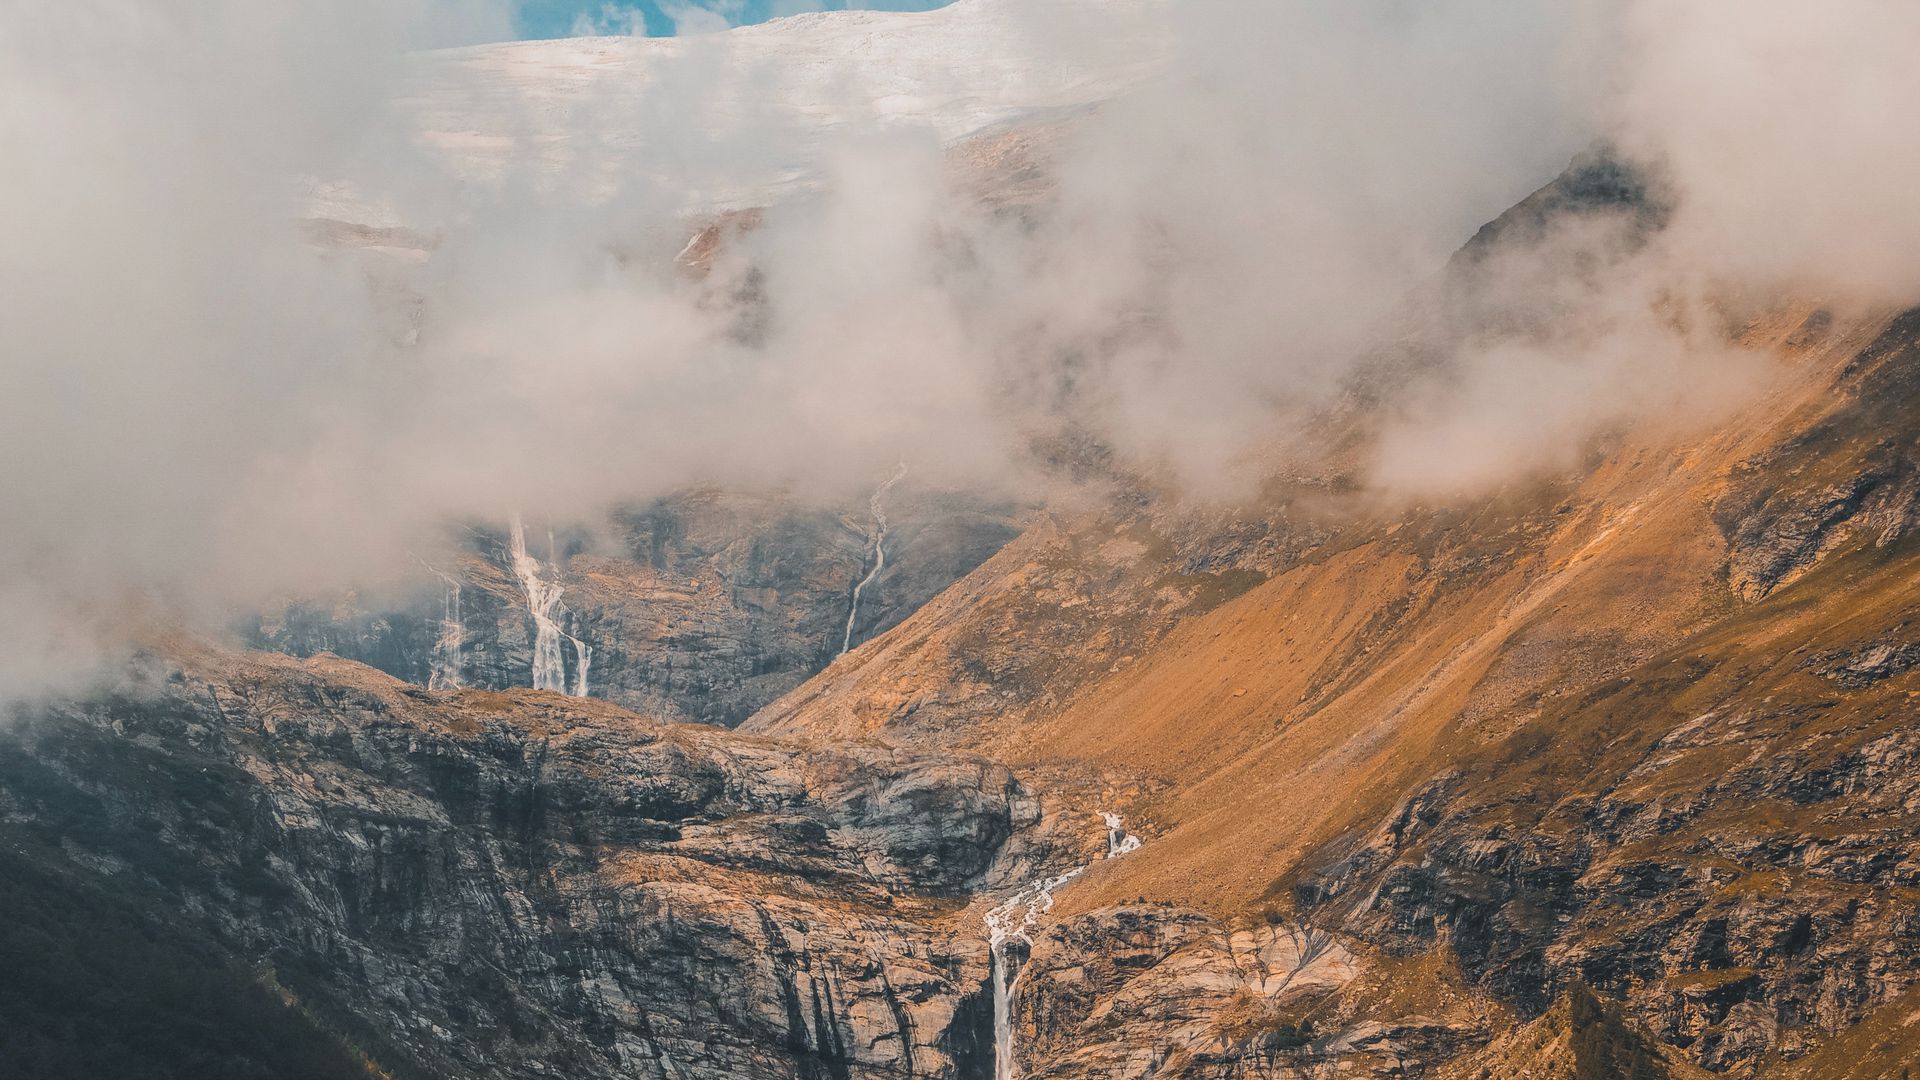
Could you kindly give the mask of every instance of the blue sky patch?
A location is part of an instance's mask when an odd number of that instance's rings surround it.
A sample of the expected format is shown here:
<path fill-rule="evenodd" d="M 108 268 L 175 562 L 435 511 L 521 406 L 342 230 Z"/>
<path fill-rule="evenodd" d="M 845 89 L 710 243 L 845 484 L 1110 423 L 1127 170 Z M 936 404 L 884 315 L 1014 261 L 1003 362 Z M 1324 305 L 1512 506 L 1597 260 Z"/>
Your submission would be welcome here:
<path fill-rule="evenodd" d="M 616 34 L 642 32 L 650 36 L 671 36 L 681 20 L 689 15 L 701 22 L 746 25 L 801 11 L 855 8 L 895 11 L 923 11 L 943 6 L 951 0 L 727 0 L 696 0 L 687 3 L 669 0 L 520 0 L 516 13 L 516 29 L 522 38 L 550 38 L 570 36 L 580 32 Z"/>

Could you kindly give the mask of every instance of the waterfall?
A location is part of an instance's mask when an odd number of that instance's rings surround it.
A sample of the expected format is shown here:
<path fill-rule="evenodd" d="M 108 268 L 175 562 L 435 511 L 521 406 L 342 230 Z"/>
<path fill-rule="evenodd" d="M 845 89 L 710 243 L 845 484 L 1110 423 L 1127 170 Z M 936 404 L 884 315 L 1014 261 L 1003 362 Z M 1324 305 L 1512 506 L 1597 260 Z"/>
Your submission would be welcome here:
<path fill-rule="evenodd" d="M 427 571 L 439 579 L 445 586 L 439 632 L 430 652 L 427 688 L 432 689 L 458 689 L 464 685 L 464 648 L 465 632 L 462 605 L 462 585 L 458 577 L 441 570 L 416 554 L 412 557 Z"/>
<path fill-rule="evenodd" d="M 995 1080 L 1017 1080 L 1017 1071 L 1012 1032 L 1012 996 L 1020 973 L 1012 971 L 1006 945 L 1014 939 L 1030 947 L 1033 943 L 1031 933 L 1041 917 L 1050 912 L 1054 902 L 1054 890 L 1085 871 L 1083 866 L 1057 876 L 1023 886 L 1004 902 L 987 913 L 985 921 L 988 929 L 994 1017 Z"/>
<path fill-rule="evenodd" d="M 457 689 L 463 685 L 463 649 L 465 636 L 462 605 L 462 588 L 458 579 L 435 570 L 447 586 L 443 599 L 443 610 L 440 633 L 434 644 L 430 662 L 428 689 Z"/>
<path fill-rule="evenodd" d="M 850 651 L 862 592 L 881 572 L 885 565 L 885 540 L 888 526 L 883 503 L 885 494 L 907 474 L 908 468 L 903 460 L 898 466 L 895 472 L 874 491 L 869 500 L 869 510 L 874 522 L 874 530 L 871 543 L 874 553 L 874 562 L 871 570 L 854 585 L 840 655 Z"/>
<path fill-rule="evenodd" d="M 562 631 L 559 619 L 565 609 L 561 602 L 563 588 L 558 582 L 547 580 L 540 560 L 528 551 L 522 518 L 517 513 L 510 516 L 510 549 L 512 568 L 525 594 L 536 631 L 532 657 L 532 684 L 534 689 L 571 693 L 575 696 L 587 696 L 592 651 L 577 637 Z M 567 685 L 562 639 L 572 644 L 576 659 L 577 686 L 570 691 Z M 554 544 L 549 534 L 550 555 Z"/>
<path fill-rule="evenodd" d="M 577 661 L 577 674 L 575 696 L 586 697 L 589 691 L 589 673 L 592 660 L 593 650 L 579 638 L 569 634 L 568 639 L 574 647 Z"/>
<path fill-rule="evenodd" d="M 1017 1080 L 1018 1072 L 1012 1029 L 1012 1000 L 1021 972 L 1012 970 L 1007 945 L 1016 939 L 1031 949 L 1033 942 L 1031 932 L 1052 909 L 1056 890 L 1088 870 L 1090 863 L 1051 877 L 1020 886 L 1004 902 L 988 911 L 984 920 L 988 935 L 994 1023 L 994 1080 Z M 1107 858 L 1115 858 L 1140 848 L 1141 839 L 1125 832 L 1120 816 L 1109 812 L 1100 813 L 1108 832 Z"/>

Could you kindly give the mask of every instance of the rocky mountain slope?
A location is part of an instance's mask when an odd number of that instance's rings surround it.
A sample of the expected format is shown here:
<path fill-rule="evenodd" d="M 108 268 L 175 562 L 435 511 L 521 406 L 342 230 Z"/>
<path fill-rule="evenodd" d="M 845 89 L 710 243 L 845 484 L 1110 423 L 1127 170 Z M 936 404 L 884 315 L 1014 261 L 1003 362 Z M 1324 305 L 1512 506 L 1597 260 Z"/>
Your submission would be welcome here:
<path fill-rule="evenodd" d="M 18 858 L 77 862 L 126 895 L 146 895 L 192 932 L 211 936 L 340 1031 L 375 1033 L 370 1052 L 382 1068 L 433 1076 L 981 1076 L 991 1055 L 985 942 L 957 929 L 970 891 L 1100 838 L 1097 827 L 1063 835 L 1058 853 L 1029 839 L 1047 832 L 1042 805 L 1005 768 L 977 759 L 917 756 L 869 746 L 808 753 L 703 727 L 657 725 L 609 706 L 541 693 L 427 692 L 347 662 L 190 652 L 186 663 L 152 660 L 120 691 L 40 711 L 8 726 L 0 791 L 6 847 Z"/>
<path fill-rule="evenodd" d="M 1265 1078 L 1377 1077 L 1888 1078 L 1903 1076 L 1919 1055 L 1920 650 L 1910 596 L 1920 565 L 1920 314 L 1780 302 L 1719 312 L 1724 339 L 1765 363 L 1752 393 L 1711 422 L 1621 424 L 1592 438 L 1576 464 L 1478 497 L 1410 505 L 1366 490 L 1359 472 L 1396 384 L 1431 375 L 1458 335 L 1538 335 L 1542 321 L 1479 293 L 1475 280 L 1504 245 L 1534 245 L 1568 214 L 1610 233 L 1603 257 L 1629 260 L 1665 224 L 1658 189 L 1603 157 L 1588 158 L 1471 243 L 1408 331 L 1313 428 L 1325 452 L 1278 471 L 1257 497 L 1232 507 L 1189 505 L 1115 469 L 1083 496 L 1022 521 L 968 504 L 899 509 L 898 547 L 845 656 L 836 647 L 869 537 L 859 516 L 737 495 L 687 494 L 533 546 L 563 589 L 563 683 L 577 685 L 589 644 L 595 701 L 512 687 L 532 680 L 534 620 L 503 536 L 480 531 L 439 587 L 400 612 L 297 607 L 251 627 L 255 642 L 309 659 L 161 641 L 111 690 L 23 706 L 0 733 L 0 841 L 33 898 L 74 887 L 112 896 L 170 947 L 215 953 L 201 979 L 252 999 L 267 1024 L 326 1042 L 333 1063 L 421 1076 Z"/>
<path fill-rule="evenodd" d="M 1135 793 L 1151 856 L 1097 866 L 1062 896 L 1048 941 L 1104 933 L 1115 903 L 1158 902 L 1153 933 L 1200 915 L 1234 930 L 1274 924 L 1330 934 L 1367 972 L 1311 1007 L 1279 1008 L 1256 1038 L 1231 1039 L 1237 1011 L 1216 999 L 1208 1039 L 1156 1011 L 1178 994 L 1126 995 L 1127 978 L 1100 980 L 1112 997 L 1091 999 L 1077 953 L 1070 983 L 1024 982 L 1018 1036 L 1029 1075 L 1305 1076 L 1362 1022 L 1394 1034 L 1380 1069 L 1428 1069 L 1550 1009 L 1572 985 L 1624 1002 L 1624 1023 L 1648 1034 L 1661 1062 L 1729 1075 L 1821 1075 L 1823 1046 L 1855 1046 L 1857 1075 L 1897 1075 L 1911 1043 L 1889 1036 L 1864 1049 L 1850 1041 L 1859 1024 L 1884 1024 L 1920 979 L 1913 942 L 1912 740 L 1908 595 L 1914 556 L 1913 390 L 1920 367 L 1920 323 L 1913 314 L 1833 314 L 1810 304 L 1727 315 L 1734 342 L 1771 360 L 1764 387 L 1724 422 L 1683 431 L 1654 423 L 1607 434 L 1580 469 L 1475 501 L 1408 510 L 1343 494 L 1341 455 L 1232 517 L 1129 508 L 1044 523 L 887 635 L 762 712 L 749 728 L 828 743 L 854 737 L 991 754 L 1035 776 L 1082 770 Z M 1617 185 L 1597 186 L 1641 230 L 1660 225 Z M 1485 1075 L 1518 1075 L 1519 1041 L 1488 1051 Z M 1158 971 L 1179 949 L 1159 947 L 1135 965 Z M 1120 934 L 1101 949 L 1137 950 L 1141 939 Z"/>
<path fill-rule="evenodd" d="M 1498 1038 L 1481 1051 L 1464 1056 L 1438 1071 L 1442 1078 L 1489 1078 L 1497 1076 L 1531 1080 L 1576 1080 L 1604 1077 L 1626 1080 L 1702 1080 L 1711 1074 L 1687 1063 L 1671 1048 L 1660 1045 L 1623 1018 L 1618 1007 L 1600 998 L 1583 985 L 1574 984 L 1548 1012 Z"/>

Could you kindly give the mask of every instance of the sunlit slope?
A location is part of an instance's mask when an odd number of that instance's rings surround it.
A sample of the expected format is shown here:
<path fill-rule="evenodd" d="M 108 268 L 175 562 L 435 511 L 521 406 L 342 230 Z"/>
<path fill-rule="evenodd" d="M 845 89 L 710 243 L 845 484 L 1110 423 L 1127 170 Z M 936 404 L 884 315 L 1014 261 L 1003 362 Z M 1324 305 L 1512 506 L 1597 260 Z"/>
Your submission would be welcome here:
<path fill-rule="evenodd" d="M 1448 1063 L 1439 1075 L 1444 1080 L 1478 1080 L 1497 1076 L 1541 1080 L 1700 1080 L 1712 1075 L 1687 1063 L 1672 1047 L 1661 1046 L 1620 1016 L 1617 1006 L 1598 998 L 1584 986 L 1576 986 L 1546 1014 L 1507 1033 L 1479 1051 Z"/>
<path fill-rule="evenodd" d="M 1229 910 L 1258 902 L 1269 881 L 1314 843 L 1385 812 L 1408 786 L 1445 767 L 1450 757 L 1495 739 L 1668 649 L 1741 606 L 1725 582 L 1729 551 L 1712 512 L 1738 464 L 1808 427 L 1829 398 L 1828 385 L 1877 328 L 1873 323 L 1833 330 L 1811 345 L 1798 338 L 1808 310 L 1756 321 L 1745 338 L 1778 356 L 1779 384 L 1720 429 L 1681 440 L 1661 427 L 1625 434 L 1579 484 L 1537 486 L 1464 508 L 1367 510 L 1345 525 L 1316 524 L 1296 511 L 1269 524 L 1292 539 L 1270 558 L 1271 579 L 1252 569 L 1183 575 L 1177 543 L 1155 534 L 1152 523 L 1091 518 L 1035 530 L 900 627 L 761 714 L 761 729 L 982 747 L 1017 761 L 1075 760 L 1160 787 L 1148 810 L 1165 830 L 1154 858 L 1121 863 L 1079 890 L 1086 903 L 1143 893 Z"/>
<path fill-rule="evenodd" d="M 1139 898 L 1197 907 L 1241 923 L 1277 918 L 1332 929 L 1385 956 L 1431 956 L 1478 991 L 1534 1017 L 1573 979 L 1625 1000 L 1630 1018 L 1698 1064 L 1741 1074 L 1818 1049 L 1915 983 L 1920 954 L 1904 927 L 1920 889 L 1920 732 L 1910 722 L 1920 668 L 1912 589 L 1920 576 L 1920 460 L 1910 421 L 1920 403 L 1920 314 L 1837 319 L 1809 305 L 1745 320 L 1739 342 L 1770 358 L 1770 381 L 1735 414 L 1702 430 L 1647 425 L 1597 444 L 1583 475 L 1452 508 L 1357 506 L 1344 524 L 1274 511 L 1264 527 L 1290 543 L 1251 544 L 1237 594 L 1199 605 L 1168 591 L 1194 538 L 1170 519 L 1089 517 L 1024 537 L 920 613 L 760 715 L 755 725 L 785 732 L 982 748 L 1041 777 L 1074 776 L 1139 796 L 1129 811 L 1148 839 L 1139 856 L 1097 865 L 1060 896 L 1060 915 Z"/>
<path fill-rule="evenodd" d="M 1749 343 L 1778 351 L 1781 386 L 1719 430 L 1679 442 L 1660 429 L 1629 433 L 1577 487 L 1518 493 L 1467 512 L 1413 512 L 1389 524 L 1356 529 L 1350 545 L 1336 541 L 1221 610 L 1185 623 L 1140 664 L 1088 692 L 1030 734 L 1031 753 L 1112 762 L 1170 781 L 1156 808 L 1171 828 L 1162 856 L 1121 867 L 1112 893 L 1147 891 L 1213 907 L 1239 907 L 1256 901 L 1273 873 L 1344 829 L 1384 816 L 1412 785 L 1448 768 L 1454 759 L 1572 703 L 1740 611 L 1726 581 L 1729 546 L 1713 516 L 1741 463 L 1801 434 L 1872 327 L 1861 327 L 1811 349 L 1784 346 L 1795 319 L 1764 320 L 1748 333 Z"/>

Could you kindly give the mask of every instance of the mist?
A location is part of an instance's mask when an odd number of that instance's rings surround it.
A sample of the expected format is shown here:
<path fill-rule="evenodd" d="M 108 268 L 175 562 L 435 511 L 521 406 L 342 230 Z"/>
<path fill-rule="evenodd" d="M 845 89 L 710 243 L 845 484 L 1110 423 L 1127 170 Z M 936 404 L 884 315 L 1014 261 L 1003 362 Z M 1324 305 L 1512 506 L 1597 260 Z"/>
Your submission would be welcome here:
<path fill-rule="evenodd" d="M 1904 304 L 1920 293 L 1920 218 L 1907 205 L 1920 172 L 1920 137 L 1887 120 L 1920 96 L 1920 74 L 1901 53 L 1920 16 L 1892 1 L 1799 4 L 1625 3 L 962 0 L 951 19 L 1002 12 L 989 58 L 1001 77 L 1122 70 L 1110 101 L 1079 101 L 1073 82 L 1027 84 L 1048 146 L 1046 197 L 1015 209 L 981 202 L 951 148 L 971 123 L 1002 131 L 1021 117 L 951 110 L 929 120 L 836 65 L 790 71 L 747 30 L 674 41 L 632 89 L 532 99 L 481 80 L 487 53 L 419 51 L 500 38 L 508 12 L 482 3 L 212 2 L 165 14 L 104 0 L 0 9 L 0 223 L 0 430 L 8 527 L 0 538 L 0 689 L 29 693 L 86 671 L 129 618 L 208 622 L 293 592 L 394 579 L 445 543 L 452 521 L 497 521 L 513 510 L 566 519 L 701 482 L 845 499 L 911 459 L 916 482 L 1043 500 L 1062 482 L 1037 447 L 1072 431 L 1189 498 L 1236 498 L 1253 489 L 1304 417 L 1327 406 L 1472 232 L 1602 139 L 1663 183 L 1674 212 L 1659 237 L 1543 300 L 1531 291 L 1576 260 L 1586 237 L 1551 237 L 1508 272 L 1516 302 L 1553 310 L 1550 331 L 1504 340 L 1468 335 L 1396 404 L 1366 479 L 1396 494 L 1447 497 L 1483 492 L 1535 471 L 1567 468 L 1592 432 L 1652 415 L 1711 415 L 1752 383 L 1754 363 L 1693 317 L 1723 292 Z M 734 231 L 699 273 L 675 257 L 712 213 L 765 206 L 760 227 Z M 315 217 L 365 228 L 363 243 L 315 242 Z M 507 130 L 474 134 L 458 117 L 478 99 Z M 919 101 L 944 102 L 959 91 L 930 78 Z"/>

